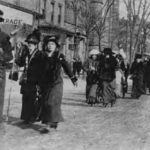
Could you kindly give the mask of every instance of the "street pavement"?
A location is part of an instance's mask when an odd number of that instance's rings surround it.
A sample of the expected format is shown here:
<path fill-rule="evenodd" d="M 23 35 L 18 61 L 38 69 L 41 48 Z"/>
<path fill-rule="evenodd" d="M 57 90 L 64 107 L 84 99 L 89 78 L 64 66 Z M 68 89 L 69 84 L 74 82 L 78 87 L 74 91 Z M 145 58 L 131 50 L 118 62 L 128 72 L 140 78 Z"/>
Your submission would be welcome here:
<path fill-rule="evenodd" d="M 4 115 L 6 118 L 8 107 L 8 100 L 10 96 L 9 120 L 4 122 L 0 127 L 0 150 L 150 150 L 150 99 L 149 95 L 144 95 L 139 99 L 130 99 L 129 93 L 125 99 L 118 99 L 114 107 L 110 107 L 104 108 L 97 105 L 92 107 L 87 105 L 85 102 L 85 81 L 81 77 L 78 83 L 78 87 L 74 87 L 69 79 L 64 78 L 64 94 L 62 104 L 62 110 L 65 120 L 63 123 L 60 123 L 58 128 L 56 131 L 52 130 L 49 134 L 43 135 L 39 134 L 39 130 L 42 125 L 40 123 L 36 123 L 31 126 L 22 125 L 19 118 L 21 109 L 21 96 L 19 93 L 20 88 L 17 82 L 7 80 L 5 100 Z"/>

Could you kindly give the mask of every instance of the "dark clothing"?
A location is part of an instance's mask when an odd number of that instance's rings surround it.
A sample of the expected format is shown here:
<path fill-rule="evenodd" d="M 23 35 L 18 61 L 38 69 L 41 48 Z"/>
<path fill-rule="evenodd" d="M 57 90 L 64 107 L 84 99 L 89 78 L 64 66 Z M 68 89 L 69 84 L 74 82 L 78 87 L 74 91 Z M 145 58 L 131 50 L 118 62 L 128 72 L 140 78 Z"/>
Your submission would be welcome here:
<path fill-rule="evenodd" d="M 115 89 L 115 80 L 110 82 L 105 81 L 101 82 L 103 83 L 103 91 L 102 96 L 105 104 L 111 103 L 115 102 L 116 98 L 116 95 L 114 91 Z"/>
<path fill-rule="evenodd" d="M 148 89 L 149 87 L 149 92 L 150 90 L 150 61 L 149 59 L 145 65 L 145 76 L 144 74 L 145 84 Z"/>
<path fill-rule="evenodd" d="M 124 74 L 125 80 L 126 82 L 129 74 L 129 64 L 125 64 L 123 60 L 120 64 L 120 67 Z"/>
<path fill-rule="evenodd" d="M 98 75 L 97 68 L 98 70 L 99 61 L 97 60 L 93 60 L 89 58 L 85 63 L 83 68 L 85 72 L 86 71 L 87 72 L 86 83 L 86 102 L 89 104 L 94 104 L 96 101 L 96 90 L 98 79 Z"/>
<path fill-rule="evenodd" d="M 43 67 L 42 65 L 43 59 L 41 58 L 44 58 L 42 52 L 36 49 L 31 55 L 28 52 L 26 56 L 27 57 L 18 57 L 18 59 L 16 59 L 16 63 L 21 67 L 25 66 L 25 68 L 24 72 L 26 72 L 27 76 L 26 81 L 23 83 L 22 81 L 21 88 L 22 100 L 22 106 L 21 119 L 25 120 L 26 121 L 32 121 L 37 117 L 35 116 L 34 115 L 34 105 L 36 98 L 37 90 L 37 86 L 39 86 L 41 82 L 41 78 L 43 70 L 42 71 Z"/>
<path fill-rule="evenodd" d="M 2 48 L 3 52 L 4 53 L 0 54 L 0 123 L 2 120 L 3 106 L 4 102 L 5 86 L 6 79 L 6 75 L 5 70 L 8 62 L 13 59 L 12 50 L 12 49 L 11 45 L 9 41 L 10 37 L 5 33 L 4 32 L 0 32 L 0 48 Z"/>
<path fill-rule="evenodd" d="M 110 82 L 114 80 L 116 76 L 115 73 L 116 68 L 117 64 L 117 61 L 115 57 L 111 55 L 110 56 L 109 58 L 106 58 L 103 54 L 100 58 L 100 62 L 99 64 L 98 71 L 100 79 L 101 80 Z"/>
<path fill-rule="evenodd" d="M 98 69 L 99 77 L 99 79 L 102 83 L 102 95 L 104 103 L 105 104 L 111 103 L 111 104 L 116 100 L 116 96 L 114 84 L 114 81 L 116 77 L 115 72 L 117 65 L 117 61 L 115 57 L 111 55 L 110 54 L 108 58 L 107 59 L 105 55 L 103 55 L 100 57 L 100 61 Z"/>
<path fill-rule="evenodd" d="M 82 67 L 82 62 L 80 61 L 74 61 L 73 64 L 73 74 L 76 75 L 76 73 L 79 77 L 80 75 L 80 74 Z"/>
<path fill-rule="evenodd" d="M 42 83 L 42 87 L 43 103 L 41 116 L 42 122 L 46 124 L 50 124 L 54 122 L 59 122 L 63 121 L 63 118 L 61 110 L 61 105 L 63 93 L 63 85 L 62 72 L 62 68 L 63 68 L 66 74 L 71 78 L 73 77 L 73 73 L 71 71 L 70 67 L 68 63 L 65 59 L 63 54 L 61 54 L 57 51 L 50 57 L 46 57 L 45 60 L 45 66 L 43 74 Z"/>
<path fill-rule="evenodd" d="M 143 62 L 136 63 L 138 62 L 134 61 L 131 67 L 130 72 L 132 76 L 133 80 L 132 95 L 133 98 L 138 98 L 143 94 L 145 93 L 144 84 L 144 80 L 145 68 Z"/>
<path fill-rule="evenodd" d="M 10 38 L 6 33 L 2 32 L 0 32 L 0 48 L 2 48 L 4 53 L 1 55 L 0 56 L 0 64 L 6 65 L 9 61 L 13 59 L 12 50 L 11 44 L 9 40 L 10 40 Z"/>

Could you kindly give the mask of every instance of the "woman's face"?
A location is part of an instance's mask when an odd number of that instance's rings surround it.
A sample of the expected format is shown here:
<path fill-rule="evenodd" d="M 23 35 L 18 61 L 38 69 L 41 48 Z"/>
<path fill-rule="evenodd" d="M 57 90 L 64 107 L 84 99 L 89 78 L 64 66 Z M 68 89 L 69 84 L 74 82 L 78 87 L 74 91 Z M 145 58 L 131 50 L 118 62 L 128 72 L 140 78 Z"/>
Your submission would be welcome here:
<path fill-rule="evenodd" d="M 56 50 L 56 43 L 52 41 L 49 41 L 47 45 L 48 51 L 53 52 Z"/>
<path fill-rule="evenodd" d="M 97 55 L 92 55 L 92 59 L 95 60 L 97 59 Z"/>
<path fill-rule="evenodd" d="M 37 45 L 32 43 L 28 43 L 29 52 L 31 53 L 36 49 Z"/>

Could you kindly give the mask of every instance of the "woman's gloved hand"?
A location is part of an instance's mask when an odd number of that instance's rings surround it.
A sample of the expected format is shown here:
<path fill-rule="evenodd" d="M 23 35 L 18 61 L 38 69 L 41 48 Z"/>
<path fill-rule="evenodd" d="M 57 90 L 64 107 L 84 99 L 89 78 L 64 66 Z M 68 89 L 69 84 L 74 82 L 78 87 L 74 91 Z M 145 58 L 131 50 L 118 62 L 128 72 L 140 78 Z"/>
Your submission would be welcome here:
<path fill-rule="evenodd" d="M 76 76 L 73 76 L 71 79 L 71 80 L 75 87 L 76 86 L 79 84 L 77 84 L 77 80 L 78 80 Z"/>

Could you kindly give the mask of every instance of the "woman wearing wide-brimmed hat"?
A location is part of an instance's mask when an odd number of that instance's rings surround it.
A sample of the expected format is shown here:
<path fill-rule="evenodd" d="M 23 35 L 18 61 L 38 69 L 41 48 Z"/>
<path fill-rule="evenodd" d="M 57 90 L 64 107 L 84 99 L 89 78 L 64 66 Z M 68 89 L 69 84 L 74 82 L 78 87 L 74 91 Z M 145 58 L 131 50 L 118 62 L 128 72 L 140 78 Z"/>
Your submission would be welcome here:
<path fill-rule="evenodd" d="M 36 122 L 37 112 L 35 112 L 35 104 L 37 93 L 37 87 L 39 87 L 40 83 L 41 76 L 42 72 L 42 61 L 43 63 L 42 57 L 45 58 L 42 56 L 42 52 L 38 50 L 38 44 L 40 40 L 40 35 L 36 33 L 38 32 L 35 30 L 34 32 L 28 35 L 26 39 L 27 45 L 23 45 L 22 50 L 21 48 L 21 53 L 17 56 L 15 61 L 18 66 L 23 67 L 24 67 L 24 70 L 19 82 L 21 86 L 22 102 L 21 119 L 25 121 L 23 122 L 27 124 L 29 123 L 33 123 L 35 120 Z"/>
<path fill-rule="evenodd" d="M 63 94 L 63 87 L 62 68 L 63 68 L 65 72 L 69 77 L 75 86 L 77 81 L 76 77 L 74 77 L 70 67 L 64 56 L 61 52 L 60 50 L 59 37 L 55 35 L 51 35 L 53 36 L 46 36 L 44 39 L 44 51 L 46 55 L 45 60 L 45 66 L 42 79 L 42 93 L 43 101 L 41 117 L 42 123 L 45 124 L 44 128 L 41 129 L 41 133 L 47 133 L 52 129 L 50 128 L 54 128 L 56 129 L 58 125 L 58 123 L 64 121 L 61 109 L 62 98 Z"/>
<path fill-rule="evenodd" d="M 84 65 L 84 71 L 88 72 L 87 73 L 86 82 L 86 101 L 87 103 L 92 105 L 96 103 L 96 93 L 98 78 L 98 73 L 97 71 L 99 63 L 98 57 L 100 54 L 100 52 L 96 49 L 92 49 L 89 53 L 89 57 L 85 64 Z"/>

